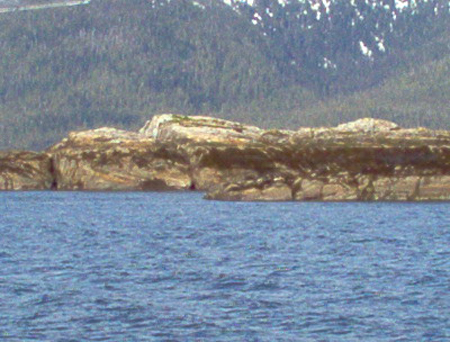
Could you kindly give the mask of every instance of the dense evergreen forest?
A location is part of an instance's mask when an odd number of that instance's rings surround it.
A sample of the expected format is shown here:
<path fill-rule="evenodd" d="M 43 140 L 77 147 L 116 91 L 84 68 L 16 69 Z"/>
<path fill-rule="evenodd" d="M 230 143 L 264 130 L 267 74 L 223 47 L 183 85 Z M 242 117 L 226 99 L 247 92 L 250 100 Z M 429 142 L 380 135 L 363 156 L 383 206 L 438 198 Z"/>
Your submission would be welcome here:
<path fill-rule="evenodd" d="M 0 15 L 0 148 L 24 148 L 39 149 L 54 143 L 69 131 L 111 125 L 135 130 L 156 113 L 170 112 L 211 115 L 263 126 L 291 128 L 336 124 L 359 117 L 369 116 L 390 119 L 404 126 L 422 125 L 434 128 L 450 128 L 450 113 L 447 108 L 450 98 L 450 18 L 449 0 L 255 0 L 250 4 L 245 1 L 196 0 L 92 0 L 90 4 L 74 7 L 4 13 Z"/>

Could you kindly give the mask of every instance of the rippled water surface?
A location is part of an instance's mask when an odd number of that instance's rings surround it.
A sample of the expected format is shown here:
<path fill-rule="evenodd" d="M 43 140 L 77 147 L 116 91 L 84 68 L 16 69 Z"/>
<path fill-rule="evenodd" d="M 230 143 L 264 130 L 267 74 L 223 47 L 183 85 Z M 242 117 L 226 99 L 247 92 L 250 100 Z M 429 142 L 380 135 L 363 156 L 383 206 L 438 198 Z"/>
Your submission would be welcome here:
<path fill-rule="evenodd" d="M 204 201 L 198 193 L 80 193 L 30 192 L 26 193 L 0 193 L 0 341 L 366 341 L 450 341 L 450 204 L 338 203 L 241 203 Z"/>

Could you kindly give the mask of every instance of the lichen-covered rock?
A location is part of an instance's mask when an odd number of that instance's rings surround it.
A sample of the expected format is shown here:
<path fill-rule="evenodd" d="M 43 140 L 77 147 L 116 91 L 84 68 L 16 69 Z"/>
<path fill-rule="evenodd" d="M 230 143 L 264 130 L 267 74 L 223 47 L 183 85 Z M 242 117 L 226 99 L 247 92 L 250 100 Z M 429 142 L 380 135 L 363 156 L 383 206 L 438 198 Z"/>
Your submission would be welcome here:
<path fill-rule="evenodd" d="M 159 115 L 147 122 L 140 132 L 144 136 L 153 138 L 156 142 L 166 145 L 175 146 L 189 160 L 190 176 L 196 189 L 207 191 L 214 188 L 218 185 L 233 182 L 240 182 L 245 179 L 258 178 L 261 172 L 272 174 L 283 169 L 283 164 L 279 169 L 272 158 L 274 146 L 278 143 L 285 142 L 289 139 L 289 131 L 279 131 L 275 130 L 267 131 L 255 127 L 220 119 L 200 116 L 186 116 L 170 114 Z"/>
<path fill-rule="evenodd" d="M 206 196 L 207 199 L 234 201 L 288 201 L 292 200 L 292 190 L 288 185 L 282 182 L 276 182 L 274 183 L 265 185 L 261 187 L 251 187 L 242 189 L 239 185 L 233 184 L 229 185 L 224 189 L 219 188 L 209 192 Z"/>
<path fill-rule="evenodd" d="M 393 123 L 384 120 L 364 119 L 330 128 L 302 128 L 296 131 L 267 130 L 215 118 L 165 114 L 153 118 L 137 133 L 108 128 L 72 133 L 60 143 L 49 149 L 46 154 L 3 158 L 3 172 L 0 168 L 0 180 L 4 189 L 51 188 L 70 190 L 151 190 L 192 189 L 207 191 L 207 199 L 255 201 L 280 200 L 314 201 L 393 200 L 403 201 L 426 200 L 450 200 L 450 132 L 429 130 L 424 128 L 404 129 Z M 41 158 L 39 163 L 27 161 Z"/>
<path fill-rule="evenodd" d="M 95 130 L 70 133 L 68 138 L 48 150 L 53 157 L 56 184 L 58 189 L 71 190 L 152 190 L 161 191 L 166 190 L 189 189 L 191 185 L 191 180 L 189 173 L 188 160 L 178 151 L 170 146 L 161 144 L 140 134 L 128 132 L 110 128 L 103 128 Z"/>
<path fill-rule="evenodd" d="M 7 152 L 0 152 L 0 190 L 40 190 L 49 189 L 53 186 L 52 163 L 50 155 L 43 153 L 39 153 L 20 151 L 11 151 Z"/>
<path fill-rule="evenodd" d="M 445 131 L 434 131 L 422 128 L 414 129 L 402 129 L 395 124 L 383 120 L 363 119 L 333 128 L 303 128 L 291 134 L 282 143 L 259 140 L 259 151 L 267 156 L 264 163 L 273 166 L 259 172 L 259 177 L 270 179 L 275 183 L 276 174 L 284 177 L 286 185 L 290 187 L 295 200 L 302 201 L 313 200 L 317 201 L 390 200 L 402 201 L 417 200 L 440 200 L 449 198 L 450 188 L 449 180 L 450 174 L 450 133 Z M 256 201 L 259 194 L 267 201 L 267 195 L 262 195 L 259 184 L 253 179 L 253 184 L 236 182 L 231 192 L 227 187 L 215 188 L 214 198 L 248 198 L 249 192 Z M 269 183 L 264 186 L 270 188 L 273 184 Z"/>
<path fill-rule="evenodd" d="M 322 189 L 321 200 L 326 201 L 353 201 L 358 199 L 358 192 L 353 188 L 347 185 L 339 184 L 335 183 L 333 184 L 325 184 Z"/>
<path fill-rule="evenodd" d="M 321 200 L 322 198 L 322 190 L 324 186 L 324 184 L 322 181 L 316 180 L 303 179 L 301 182 L 301 186 L 300 187 L 295 194 L 295 199 L 298 200 Z"/>
<path fill-rule="evenodd" d="M 237 144 L 258 139 L 264 131 L 256 127 L 245 125 L 235 122 L 210 117 L 200 116 L 187 116 L 171 114 L 164 114 L 156 116 L 151 120 L 147 122 L 139 132 L 144 135 L 163 142 L 172 141 L 207 142 L 220 142 Z"/>
<path fill-rule="evenodd" d="M 389 131 L 401 129 L 398 125 L 392 122 L 384 120 L 369 118 L 358 119 L 358 120 L 336 126 L 336 130 L 342 132 L 365 133 L 390 132 Z"/>
<path fill-rule="evenodd" d="M 420 181 L 420 177 L 416 176 L 396 177 L 388 177 L 384 176 L 379 178 L 373 182 L 373 195 L 371 199 L 376 200 L 399 200 L 404 201 L 413 200 L 417 199 L 418 195 L 419 185 Z"/>
<path fill-rule="evenodd" d="M 436 175 L 434 176 L 426 176 L 421 178 L 418 187 L 417 196 L 413 199 L 422 200 L 450 200 L 450 175 Z"/>
<path fill-rule="evenodd" d="M 237 146 L 231 143 L 219 143 L 187 144 L 183 145 L 183 149 L 189 158 L 190 162 L 191 176 L 198 190 L 209 190 L 219 184 L 234 183 L 239 183 L 251 179 L 257 179 L 264 175 L 272 177 L 278 173 L 283 172 L 285 166 L 277 165 L 272 153 L 268 150 L 264 149 L 261 145 L 249 144 L 242 146 Z"/>

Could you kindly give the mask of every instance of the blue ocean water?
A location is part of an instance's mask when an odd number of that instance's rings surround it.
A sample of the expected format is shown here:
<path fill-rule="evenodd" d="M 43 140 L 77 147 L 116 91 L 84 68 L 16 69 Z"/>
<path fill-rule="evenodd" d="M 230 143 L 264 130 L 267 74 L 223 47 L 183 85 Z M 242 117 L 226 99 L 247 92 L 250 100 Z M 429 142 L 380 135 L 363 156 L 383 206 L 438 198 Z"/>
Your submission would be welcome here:
<path fill-rule="evenodd" d="M 0 196 L 0 341 L 347 341 L 450 341 L 450 203 L 240 203 L 204 201 L 200 193 L 100 193 L 78 192 L 2 192 Z"/>

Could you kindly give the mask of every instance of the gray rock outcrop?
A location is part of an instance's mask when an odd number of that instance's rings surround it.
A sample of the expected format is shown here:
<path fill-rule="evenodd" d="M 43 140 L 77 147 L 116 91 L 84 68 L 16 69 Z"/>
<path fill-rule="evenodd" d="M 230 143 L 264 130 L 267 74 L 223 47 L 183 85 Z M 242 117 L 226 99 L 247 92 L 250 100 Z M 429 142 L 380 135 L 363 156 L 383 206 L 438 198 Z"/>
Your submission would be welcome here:
<path fill-rule="evenodd" d="M 391 122 L 373 119 L 362 119 L 332 128 L 301 128 L 297 131 L 277 130 L 265 130 L 221 119 L 164 114 L 153 118 L 137 133 L 108 128 L 73 133 L 44 153 L 12 152 L 0 154 L 0 181 L 4 189 L 114 190 L 199 190 L 207 192 L 206 198 L 220 200 L 265 201 L 339 201 L 388 200 L 407 201 L 430 200 L 450 200 L 450 132 L 429 130 L 424 128 L 404 129 Z"/>
<path fill-rule="evenodd" d="M 189 166 L 185 157 L 172 147 L 155 142 L 155 140 L 137 133 L 123 131 L 111 128 L 102 128 L 94 130 L 70 133 L 67 138 L 47 151 L 53 158 L 55 179 L 58 189 L 63 190 L 153 190 L 158 191 L 188 189 L 190 185 Z"/>
<path fill-rule="evenodd" d="M 273 163 L 273 167 L 260 171 L 258 178 L 227 182 L 221 184 L 207 195 L 209 199 L 232 200 L 279 200 L 279 196 L 270 196 L 269 189 L 281 189 L 287 187 L 292 190 L 290 199 L 285 193 L 285 199 L 300 201 L 346 201 L 381 200 L 385 201 L 450 200 L 449 178 L 450 174 L 450 133 L 446 131 L 433 131 L 422 128 L 414 129 L 402 129 L 395 124 L 383 120 L 364 119 L 333 128 L 302 128 L 290 135 L 288 140 L 284 137 L 278 141 L 274 140 L 267 144 L 261 139 L 259 149 L 267 155 L 266 165 Z"/>

